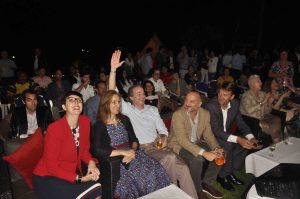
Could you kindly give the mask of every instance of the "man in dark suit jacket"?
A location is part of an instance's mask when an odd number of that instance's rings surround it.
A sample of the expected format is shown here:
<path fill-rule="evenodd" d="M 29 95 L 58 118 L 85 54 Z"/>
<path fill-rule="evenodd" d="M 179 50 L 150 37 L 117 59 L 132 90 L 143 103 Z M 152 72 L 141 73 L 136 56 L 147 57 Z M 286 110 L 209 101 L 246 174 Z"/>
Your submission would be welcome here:
<path fill-rule="evenodd" d="M 20 107 L 16 107 L 13 112 L 12 115 L 10 126 L 11 126 L 10 137 L 16 137 L 25 138 L 34 133 L 37 128 L 39 127 L 42 129 L 42 133 L 43 132 L 47 129 L 48 125 L 53 122 L 53 118 L 51 113 L 48 107 L 38 105 L 37 100 L 37 93 L 33 90 L 28 89 L 24 91 L 22 95 L 23 101 L 25 105 Z"/>
<path fill-rule="evenodd" d="M 242 166 L 245 158 L 249 149 L 258 149 L 262 147 L 255 138 L 251 132 L 250 128 L 246 124 L 243 120 L 241 115 L 239 111 L 239 102 L 234 99 L 234 93 L 235 87 L 234 83 L 230 82 L 224 82 L 218 91 L 218 96 L 210 101 L 205 107 L 210 113 L 210 117 L 211 127 L 214 134 L 217 140 L 221 147 L 225 149 L 226 153 L 226 161 L 220 170 L 218 175 L 217 180 L 225 190 L 226 189 L 230 191 L 236 191 L 232 184 L 239 185 L 245 184 L 234 175 L 233 174 L 233 169 L 238 169 Z M 240 135 L 235 135 L 231 132 L 232 126 L 236 126 Z"/>

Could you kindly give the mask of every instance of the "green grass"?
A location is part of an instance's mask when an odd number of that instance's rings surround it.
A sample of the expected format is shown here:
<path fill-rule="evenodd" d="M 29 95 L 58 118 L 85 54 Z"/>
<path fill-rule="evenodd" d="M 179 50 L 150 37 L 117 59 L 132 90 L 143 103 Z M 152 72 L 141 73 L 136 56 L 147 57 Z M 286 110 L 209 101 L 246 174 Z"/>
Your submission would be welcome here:
<path fill-rule="evenodd" d="M 235 189 L 235 192 L 231 192 L 226 190 L 222 188 L 220 184 L 215 181 L 214 183 L 213 181 L 213 187 L 217 189 L 219 191 L 224 194 L 224 197 L 221 199 L 242 199 L 246 196 L 245 191 L 248 191 L 248 187 L 252 184 L 254 177 L 255 179 L 254 175 L 245 173 L 245 169 L 244 167 L 239 171 L 234 172 L 235 175 L 245 183 L 245 185 L 234 185 Z M 208 198 L 213 199 L 215 199 L 214 198 L 207 195 Z"/>

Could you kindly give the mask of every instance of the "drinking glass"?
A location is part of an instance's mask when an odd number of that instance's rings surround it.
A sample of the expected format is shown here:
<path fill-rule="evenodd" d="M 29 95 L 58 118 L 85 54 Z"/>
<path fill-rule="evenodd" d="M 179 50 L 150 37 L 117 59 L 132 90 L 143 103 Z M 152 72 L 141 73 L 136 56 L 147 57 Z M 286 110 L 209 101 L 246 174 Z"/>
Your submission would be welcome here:
<path fill-rule="evenodd" d="M 289 138 L 289 133 L 287 129 L 287 127 L 284 128 L 283 136 L 283 140 L 284 144 L 288 145 L 289 143 L 290 145 Z"/>
<path fill-rule="evenodd" d="M 154 142 L 154 146 L 158 149 L 161 149 L 163 145 L 162 137 L 159 135 L 158 135 Z"/>
<path fill-rule="evenodd" d="M 271 143 L 273 144 L 270 144 L 268 148 L 269 148 L 270 152 L 269 155 L 270 157 L 274 157 L 273 150 L 274 152 L 276 148 L 276 144 L 275 143 Z"/>
<path fill-rule="evenodd" d="M 221 153 L 221 155 L 219 151 L 216 152 L 219 153 L 217 157 L 214 159 L 216 160 L 214 160 L 216 165 L 221 166 L 225 164 L 226 154 L 225 150 L 224 149 Z"/>

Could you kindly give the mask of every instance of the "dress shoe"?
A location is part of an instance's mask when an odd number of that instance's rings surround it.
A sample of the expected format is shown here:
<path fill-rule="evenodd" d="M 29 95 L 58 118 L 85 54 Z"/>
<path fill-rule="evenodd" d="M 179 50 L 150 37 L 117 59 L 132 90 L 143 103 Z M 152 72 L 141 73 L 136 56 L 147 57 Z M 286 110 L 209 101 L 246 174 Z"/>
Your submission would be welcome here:
<path fill-rule="evenodd" d="M 198 192 L 197 191 L 198 199 L 208 199 L 204 192 L 202 191 Z"/>
<path fill-rule="evenodd" d="M 202 187 L 203 191 L 204 192 L 215 198 L 222 198 L 223 196 L 223 194 L 215 189 L 214 187 L 205 183 L 202 183 Z"/>
<path fill-rule="evenodd" d="M 222 178 L 218 176 L 217 178 L 217 182 L 225 189 L 229 191 L 234 192 L 235 190 L 235 189 L 232 185 L 227 179 L 226 177 Z"/>
<path fill-rule="evenodd" d="M 244 185 L 244 182 L 242 181 L 232 174 L 227 176 L 226 175 L 227 180 L 236 185 Z"/>
<path fill-rule="evenodd" d="M 208 199 L 208 197 L 206 197 L 205 193 L 203 191 L 199 191 L 198 193 L 197 191 L 198 199 Z"/>

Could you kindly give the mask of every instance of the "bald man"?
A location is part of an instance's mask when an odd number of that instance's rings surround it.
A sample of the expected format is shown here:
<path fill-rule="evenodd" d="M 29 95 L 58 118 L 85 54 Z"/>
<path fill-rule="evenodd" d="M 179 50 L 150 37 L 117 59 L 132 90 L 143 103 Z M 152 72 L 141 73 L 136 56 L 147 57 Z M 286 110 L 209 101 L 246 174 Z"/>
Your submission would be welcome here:
<path fill-rule="evenodd" d="M 172 118 L 170 135 L 168 141 L 168 147 L 172 148 L 175 153 L 176 153 L 185 161 L 189 168 L 194 182 L 197 193 L 199 198 L 207 198 L 204 192 L 215 198 L 221 198 L 222 194 L 213 188 L 211 184 L 216 178 L 220 168 L 212 161 L 222 153 L 223 149 L 221 149 L 211 129 L 209 112 L 201 107 L 201 99 L 199 93 L 194 91 L 192 91 L 187 94 L 183 107 L 174 112 Z M 202 179 L 201 176 L 204 162 L 208 161 L 209 165 Z"/>

